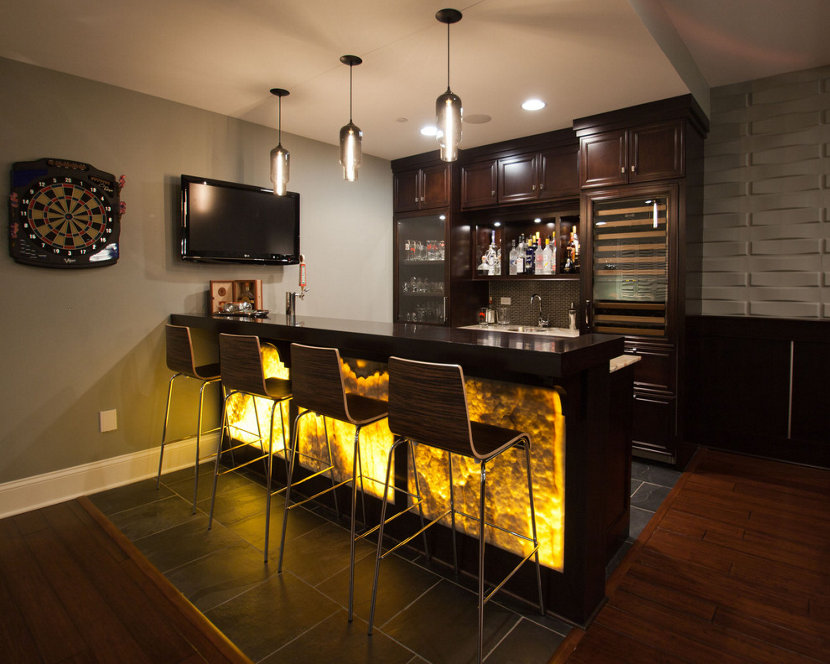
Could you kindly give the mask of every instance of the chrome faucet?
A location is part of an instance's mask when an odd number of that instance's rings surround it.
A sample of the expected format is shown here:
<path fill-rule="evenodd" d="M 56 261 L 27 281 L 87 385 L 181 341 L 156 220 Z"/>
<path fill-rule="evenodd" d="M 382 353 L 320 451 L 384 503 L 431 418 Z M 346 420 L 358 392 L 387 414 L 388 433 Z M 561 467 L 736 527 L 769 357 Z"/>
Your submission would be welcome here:
<path fill-rule="evenodd" d="M 533 294 L 530 299 L 531 308 L 533 305 L 534 301 L 538 301 L 539 308 L 538 312 L 537 327 L 548 327 L 550 323 L 549 319 L 544 319 L 542 312 L 542 300 L 541 296 L 537 294 Z"/>

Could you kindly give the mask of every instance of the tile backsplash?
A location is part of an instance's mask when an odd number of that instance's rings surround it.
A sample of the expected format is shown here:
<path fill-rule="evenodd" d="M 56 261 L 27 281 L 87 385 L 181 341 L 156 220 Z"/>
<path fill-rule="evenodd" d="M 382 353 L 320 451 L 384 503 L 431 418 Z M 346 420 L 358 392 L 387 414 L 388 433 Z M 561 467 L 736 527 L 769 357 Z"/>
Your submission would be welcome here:
<path fill-rule="evenodd" d="M 508 306 L 511 323 L 521 325 L 536 325 L 538 317 L 538 304 L 531 305 L 530 299 L 533 294 L 538 294 L 542 300 L 542 315 L 549 320 L 552 327 L 568 327 L 568 310 L 572 302 L 579 308 L 580 298 L 580 280 L 541 280 L 492 281 L 489 285 L 489 293 L 495 307 L 500 306 L 501 297 L 509 297 L 512 303 Z"/>

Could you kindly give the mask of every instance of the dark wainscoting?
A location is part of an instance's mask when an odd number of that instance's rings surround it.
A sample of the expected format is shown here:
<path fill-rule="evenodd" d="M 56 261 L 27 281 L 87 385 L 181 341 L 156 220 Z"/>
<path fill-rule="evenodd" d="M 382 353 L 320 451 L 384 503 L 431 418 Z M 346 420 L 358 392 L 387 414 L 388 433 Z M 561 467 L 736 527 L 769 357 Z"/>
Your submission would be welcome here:
<path fill-rule="evenodd" d="M 694 443 L 776 459 L 830 468 L 830 320 L 812 321 L 747 317 L 691 316 L 687 318 L 687 350 L 685 359 L 687 380 L 687 399 L 684 411 L 686 438 Z"/>

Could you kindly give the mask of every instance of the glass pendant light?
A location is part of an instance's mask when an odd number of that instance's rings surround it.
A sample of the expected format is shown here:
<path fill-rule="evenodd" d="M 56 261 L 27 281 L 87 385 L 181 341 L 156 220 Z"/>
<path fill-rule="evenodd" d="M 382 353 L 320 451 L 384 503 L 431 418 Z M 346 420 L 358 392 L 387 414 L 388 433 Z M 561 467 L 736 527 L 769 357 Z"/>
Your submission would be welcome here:
<path fill-rule="evenodd" d="M 448 83 L 446 92 L 438 97 L 436 101 L 436 123 L 439 131 L 438 136 L 441 160 L 448 162 L 456 161 L 458 154 L 458 148 L 461 140 L 462 104 L 461 99 L 450 90 L 450 25 L 461 20 L 462 16 L 461 12 L 455 9 L 441 9 L 435 15 L 438 21 L 447 24 L 447 75 Z"/>
<path fill-rule="evenodd" d="M 352 121 L 352 67 L 362 63 L 362 59 L 354 55 L 343 55 L 339 61 L 349 66 L 350 85 L 349 123 L 340 129 L 340 162 L 343 167 L 344 179 L 350 182 L 356 181 L 358 177 L 358 169 L 361 163 L 362 151 L 362 131 Z"/>
<path fill-rule="evenodd" d="M 273 184 L 274 194 L 280 196 L 285 195 L 289 178 L 289 164 L 290 154 L 281 144 L 281 101 L 282 97 L 289 95 L 289 91 L 284 89 L 274 88 L 269 91 L 278 98 L 278 145 L 270 152 L 270 160 L 271 164 L 270 173 L 270 178 Z"/>

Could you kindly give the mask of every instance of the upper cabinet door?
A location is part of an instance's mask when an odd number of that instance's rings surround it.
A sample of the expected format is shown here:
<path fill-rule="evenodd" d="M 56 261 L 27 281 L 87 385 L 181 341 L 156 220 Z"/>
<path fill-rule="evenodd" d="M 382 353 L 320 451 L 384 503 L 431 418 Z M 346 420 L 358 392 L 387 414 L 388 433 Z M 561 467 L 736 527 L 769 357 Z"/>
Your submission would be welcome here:
<path fill-rule="evenodd" d="M 538 159 L 539 198 L 545 199 L 579 195 L 579 176 L 577 166 L 577 151 L 575 147 L 552 149 L 540 152 Z"/>
<path fill-rule="evenodd" d="M 580 141 L 580 182 L 583 187 L 615 186 L 627 183 L 627 143 L 625 130 L 618 130 L 582 137 Z"/>
<path fill-rule="evenodd" d="M 495 159 L 464 165 L 461 169 L 461 209 L 491 206 L 497 204 L 497 161 Z"/>
<path fill-rule="evenodd" d="M 539 195 L 536 165 L 536 153 L 530 153 L 498 160 L 498 203 L 506 203 L 537 199 Z"/>
<path fill-rule="evenodd" d="M 395 173 L 394 178 L 394 209 L 401 212 L 406 211 L 413 211 L 419 209 L 420 203 L 420 169 L 415 169 Z"/>
<path fill-rule="evenodd" d="M 421 194 L 420 205 L 421 209 L 427 209 L 450 206 L 450 165 L 446 163 L 421 169 Z"/>
<path fill-rule="evenodd" d="M 641 182 L 684 177 L 684 154 L 683 125 L 682 121 L 673 121 L 640 127 L 629 130 L 630 154 L 629 182 Z"/>
<path fill-rule="evenodd" d="M 396 172 L 394 176 L 394 211 L 403 212 L 427 209 L 448 207 L 450 202 L 450 164 L 441 164 L 420 169 L 407 170 Z"/>

